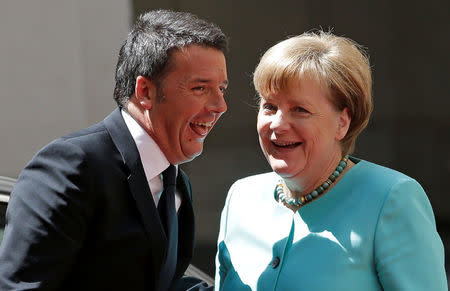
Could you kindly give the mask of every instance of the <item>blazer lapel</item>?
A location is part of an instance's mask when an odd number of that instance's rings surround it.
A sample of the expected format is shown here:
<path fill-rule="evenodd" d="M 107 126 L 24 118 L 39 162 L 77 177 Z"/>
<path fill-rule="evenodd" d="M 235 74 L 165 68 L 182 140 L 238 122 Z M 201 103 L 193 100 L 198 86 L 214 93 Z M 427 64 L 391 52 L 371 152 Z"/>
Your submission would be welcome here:
<path fill-rule="evenodd" d="M 149 239 L 151 244 L 152 252 L 152 258 L 154 282 L 156 283 L 158 278 L 159 272 L 167 251 L 167 242 L 159 216 L 153 200 L 138 151 L 134 141 L 123 119 L 119 107 L 104 119 L 104 123 L 107 129 L 110 134 L 115 145 L 121 154 L 124 162 L 129 171 L 128 182 L 131 193 L 134 198 Z"/>
<path fill-rule="evenodd" d="M 192 204 L 192 197 L 190 184 L 186 174 L 180 169 L 177 178 L 177 191 L 181 194 L 182 202 L 178 212 L 179 223 L 178 221 L 179 228 L 178 255 L 177 269 L 175 274 L 175 278 L 178 278 L 182 276 L 189 264 L 193 256 L 195 228 L 194 214 Z"/>

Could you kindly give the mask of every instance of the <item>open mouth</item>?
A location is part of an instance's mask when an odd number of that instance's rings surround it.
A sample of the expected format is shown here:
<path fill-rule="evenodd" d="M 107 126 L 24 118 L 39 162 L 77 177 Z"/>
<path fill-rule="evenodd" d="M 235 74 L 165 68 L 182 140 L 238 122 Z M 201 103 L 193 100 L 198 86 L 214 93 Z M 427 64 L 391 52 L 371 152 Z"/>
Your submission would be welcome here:
<path fill-rule="evenodd" d="M 208 134 L 212 127 L 213 126 L 213 122 L 191 122 L 190 125 L 191 129 L 197 134 L 201 136 L 205 136 Z"/>
<path fill-rule="evenodd" d="M 272 141 L 272 143 L 276 148 L 285 149 L 292 149 L 297 147 L 301 145 L 303 143 L 301 142 L 286 142 Z"/>

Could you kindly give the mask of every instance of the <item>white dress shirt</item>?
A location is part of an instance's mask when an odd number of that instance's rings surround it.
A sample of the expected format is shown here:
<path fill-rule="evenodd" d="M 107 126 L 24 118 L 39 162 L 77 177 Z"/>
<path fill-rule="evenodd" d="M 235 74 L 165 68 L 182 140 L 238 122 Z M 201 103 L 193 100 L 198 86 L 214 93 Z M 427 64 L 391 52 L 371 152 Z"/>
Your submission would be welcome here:
<path fill-rule="evenodd" d="M 156 206 L 158 205 L 163 188 L 162 177 L 162 173 L 170 164 L 169 162 L 157 144 L 152 138 L 128 112 L 121 110 L 122 115 L 127 126 L 137 146 L 147 180 Z M 177 212 L 181 204 L 181 198 L 180 194 L 176 189 L 175 201 Z M 178 166 L 175 164 L 177 171 L 178 174 Z"/>

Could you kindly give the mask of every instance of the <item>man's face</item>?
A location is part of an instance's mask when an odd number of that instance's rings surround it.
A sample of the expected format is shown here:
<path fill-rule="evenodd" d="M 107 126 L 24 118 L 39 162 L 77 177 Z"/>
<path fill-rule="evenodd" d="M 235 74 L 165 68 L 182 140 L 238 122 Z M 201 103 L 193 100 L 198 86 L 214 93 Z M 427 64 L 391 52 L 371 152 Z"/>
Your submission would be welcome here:
<path fill-rule="evenodd" d="M 178 164 L 192 160 L 202 152 L 204 140 L 220 116 L 228 109 L 224 99 L 224 93 L 228 84 L 225 57 L 221 51 L 213 48 L 191 45 L 173 53 L 171 57 L 171 67 L 160 85 L 159 91 L 161 96 L 154 101 L 149 113 L 151 124 L 149 133 L 159 146 L 171 164 Z"/>

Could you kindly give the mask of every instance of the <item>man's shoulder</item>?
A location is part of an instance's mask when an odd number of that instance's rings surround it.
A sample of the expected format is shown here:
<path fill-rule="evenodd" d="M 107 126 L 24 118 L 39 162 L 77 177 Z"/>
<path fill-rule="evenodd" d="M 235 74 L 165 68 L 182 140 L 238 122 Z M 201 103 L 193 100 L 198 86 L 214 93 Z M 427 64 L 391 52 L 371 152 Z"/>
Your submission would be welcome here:
<path fill-rule="evenodd" d="M 79 140 L 89 139 L 101 136 L 103 134 L 107 133 L 106 127 L 104 125 L 103 121 L 102 121 L 88 127 L 71 133 L 63 136 L 59 139 L 65 141 L 76 140 L 81 139 Z"/>
<path fill-rule="evenodd" d="M 107 149 L 115 150 L 114 149 L 113 143 L 103 121 L 102 121 L 86 128 L 76 131 L 53 140 L 38 151 L 31 161 L 44 157 L 47 159 L 65 159 L 75 160 L 73 159 L 83 160 L 89 156 L 93 157 L 97 156 L 98 157 L 106 155 L 111 155 L 111 151 Z"/>
<path fill-rule="evenodd" d="M 105 121 L 108 119 L 113 121 L 113 126 L 117 126 L 121 131 L 120 125 L 117 121 L 121 120 L 123 121 L 122 117 L 120 113 L 120 109 L 116 109 L 108 115 L 105 119 L 98 122 L 86 128 L 78 130 L 63 136 L 58 139 L 58 140 L 75 142 L 80 141 L 90 141 L 93 139 L 100 139 L 110 135 L 108 128 Z"/>

